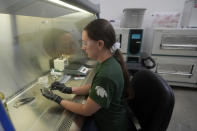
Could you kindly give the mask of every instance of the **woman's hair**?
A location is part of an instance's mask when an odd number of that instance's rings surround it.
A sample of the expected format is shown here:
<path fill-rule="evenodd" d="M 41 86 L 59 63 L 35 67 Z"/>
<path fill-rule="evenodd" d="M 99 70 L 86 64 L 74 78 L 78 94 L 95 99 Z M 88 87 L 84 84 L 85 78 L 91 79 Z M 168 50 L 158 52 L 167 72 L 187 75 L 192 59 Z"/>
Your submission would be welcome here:
<path fill-rule="evenodd" d="M 89 38 L 96 41 L 101 40 L 103 40 L 105 48 L 110 49 L 116 41 L 116 37 L 115 32 L 112 26 L 109 21 L 108 21 L 104 19 L 96 19 L 88 24 L 84 29 L 87 33 Z M 126 66 L 124 62 L 123 57 L 119 49 L 117 49 L 114 54 L 115 59 L 118 61 L 121 66 L 123 72 L 124 80 L 124 95 L 125 97 L 130 99 L 131 98 L 134 96 L 134 93 L 131 87 L 130 86 L 129 78 L 129 74 L 126 68 Z"/>

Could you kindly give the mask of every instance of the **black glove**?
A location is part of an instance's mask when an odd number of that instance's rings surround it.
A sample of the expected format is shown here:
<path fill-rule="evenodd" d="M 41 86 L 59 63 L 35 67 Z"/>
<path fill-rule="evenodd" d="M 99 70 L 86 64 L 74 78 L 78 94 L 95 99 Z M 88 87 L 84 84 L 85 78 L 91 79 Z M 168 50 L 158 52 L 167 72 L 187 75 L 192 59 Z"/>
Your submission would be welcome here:
<path fill-rule="evenodd" d="M 52 83 L 50 89 L 53 90 L 58 90 L 62 92 L 63 93 L 71 94 L 72 92 L 72 87 L 67 87 L 62 83 L 55 81 L 57 82 Z"/>
<path fill-rule="evenodd" d="M 47 98 L 48 99 L 52 100 L 58 103 L 59 105 L 60 103 L 62 100 L 63 99 L 59 96 L 53 93 L 53 92 L 46 89 L 40 89 L 43 96 Z"/>

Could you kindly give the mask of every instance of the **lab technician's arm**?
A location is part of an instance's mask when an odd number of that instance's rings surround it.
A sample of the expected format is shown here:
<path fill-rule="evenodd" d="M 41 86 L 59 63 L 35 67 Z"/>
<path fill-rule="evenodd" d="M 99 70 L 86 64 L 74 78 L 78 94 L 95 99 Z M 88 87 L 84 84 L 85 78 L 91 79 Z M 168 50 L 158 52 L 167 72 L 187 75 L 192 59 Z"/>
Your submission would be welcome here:
<path fill-rule="evenodd" d="M 77 87 L 72 87 L 72 93 L 78 95 L 88 95 L 89 91 L 91 85 L 89 83 L 88 85 Z"/>
<path fill-rule="evenodd" d="M 86 95 L 90 92 L 89 91 L 91 85 L 89 84 L 84 86 L 76 87 L 69 87 L 64 84 L 57 81 L 56 81 L 52 83 L 50 87 L 51 90 L 58 90 L 63 93 L 70 94 L 82 95 Z"/>
<path fill-rule="evenodd" d="M 86 116 L 90 116 L 96 112 L 101 108 L 101 106 L 95 102 L 89 97 L 88 98 L 85 104 L 82 104 L 73 102 L 66 100 L 62 100 L 60 103 L 60 105 L 64 107 L 65 109 L 70 110 L 70 111 L 80 115 Z"/>

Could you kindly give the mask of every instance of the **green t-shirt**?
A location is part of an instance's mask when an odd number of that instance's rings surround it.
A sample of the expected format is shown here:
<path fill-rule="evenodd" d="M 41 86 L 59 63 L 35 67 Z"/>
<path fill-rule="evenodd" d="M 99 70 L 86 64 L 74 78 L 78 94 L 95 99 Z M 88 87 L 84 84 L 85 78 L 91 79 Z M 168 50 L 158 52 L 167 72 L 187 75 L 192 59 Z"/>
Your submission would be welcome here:
<path fill-rule="evenodd" d="M 97 65 L 96 70 L 95 76 L 94 76 L 90 91 L 89 92 L 89 97 L 102 107 L 101 108 L 101 109 L 94 114 L 94 116 L 96 123 L 98 127 L 101 131 L 126 131 L 127 129 L 128 124 L 126 114 L 126 105 L 124 100 L 122 99 L 124 86 L 124 79 L 122 70 L 120 65 L 114 57 L 111 57 L 106 60 L 100 64 Z"/>

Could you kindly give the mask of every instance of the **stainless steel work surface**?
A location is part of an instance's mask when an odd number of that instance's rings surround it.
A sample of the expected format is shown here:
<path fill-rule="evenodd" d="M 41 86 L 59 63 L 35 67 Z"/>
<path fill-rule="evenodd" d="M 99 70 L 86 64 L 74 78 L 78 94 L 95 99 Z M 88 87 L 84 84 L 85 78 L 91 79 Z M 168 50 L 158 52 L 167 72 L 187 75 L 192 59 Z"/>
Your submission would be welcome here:
<path fill-rule="evenodd" d="M 47 99 L 43 97 L 40 91 L 42 87 L 38 84 L 35 83 L 34 85 L 9 102 L 8 101 L 9 114 L 14 126 L 17 131 L 52 131 L 59 130 L 57 131 L 66 130 L 75 130 L 79 129 L 82 124 L 81 117 L 77 115 L 66 110 L 56 103 Z M 67 86 L 77 86 L 84 85 L 91 82 L 93 74 L 93 72 L 92 72 L 83 80 L 75 80 L 72 78 L 68 81 L 66 83 Z M 85 97 L 83 96 L 77 96 L 73 94 L 64 94 L 57 91 L 53 92 L 61 96 L 65 99 L 66 99 L 82 103 Z M 29 101 L 16 107 L 16 103 L 20 100 L 25 100 L 25 98 L 36 98 L 34 99 L 27 99 L 31 101 Z"/>

